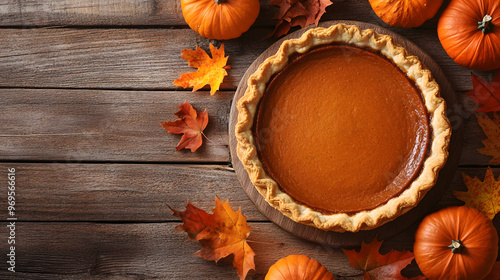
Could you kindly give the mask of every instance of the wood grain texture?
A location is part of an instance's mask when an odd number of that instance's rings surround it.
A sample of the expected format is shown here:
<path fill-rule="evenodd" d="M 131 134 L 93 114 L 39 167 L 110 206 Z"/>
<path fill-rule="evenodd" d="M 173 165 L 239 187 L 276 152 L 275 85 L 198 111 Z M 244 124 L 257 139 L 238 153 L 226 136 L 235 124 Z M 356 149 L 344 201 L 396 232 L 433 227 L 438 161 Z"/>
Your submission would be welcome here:
<path fill-rule="evenodd" d="M 219 92 L 213 97 L 208 92 L 134 91 L 70 90 L 60 90 L 0 89 L 0 120 L 3 124 L 0 134 L 0 159 L 19 160 L 74 161 L 137 161 L 186 162 L 229 162 L 227 126 L 227 117 L 233 92 Z M 204 145 L 194 153 L 188 150 L 176 151 L 175 147 L 181 139 L 181 135 L 169 134 L 159 125 L 163 122 L 176 120 L 174 113 L 178 111 L 177 105 L 187 100 L 199 111 L 206 109 L 209 115 L 209 123 L 204 133 L 213 141 L 204 140 Z"/>
<path fill-rule="evenodd" d="M 0 43 L 0 87 L 70 88 L 137 89 L 174 90 L 173 81 L 180 77 L 181 73 L 197 71 L 188 65 L 186 61 L 180 57 L 182 49 L 193 49 L 198 45 L 208 51 L 211 41 L 218 47 L 221 42 L 206 39 L 189 29 L 102 29 L 43 28 L 39 29 L 1 29 L 2 39 Z M 235 89 L 247 69 L 256 58 L 273 43 L 273 39 L 262 40 L 272 28 L 253 28 L 239 39 L 225 41 L 226 53 L 229 57 L 228 64 L 232 66 L 222 85 L 222 89 Z M 467 91 L 472 89 L 470 75 L 471 71 L 455 64 L 442 48 L 434 29 L 419 29 L 403 30 L 397 29 L 402 36 L 414 42 L 433 58 L 442 68 L 456 91 Z M 491 73 L 474 72 L 483 77 L 489 77 Z"/>
<path fill-rule="evenodd" d="M 87 161 L 141 161 L 182 162 L 230 162 L 228 133 L 229 113 L 234 92 L 219 92 L 212 96 L 206 91 L 192 93 L 188 91 L 139 91 L 40 89 L 0 89 L 0 121 L 3 125 L 0 134 L 0 160 L 40 160 L 74 162 Z M 177 105 L 188 100 L 198 111 L 206 108 L 210 117 L 206 135 L 214 142 L 206 141 L 195 154 L 187 150 L 176 151 L 175 147 L 180 139 L 179 135 L 167 134 L 159 123 L 176 119 L 174 114 L 178 109 Z M 454 128 L 464 126 L 465 132 L 460 165 L 488 165 L 490 158 L 477 152 L 482 146 L 481 141 L 486 137 L 478 124 L 474 111 L 478 107 L 463 93 L 457 93 L 458 101 L 456 105 L 448 108 L 450 120 Z"/>
<path fill-rule="evenodd" d="M 181 3 L 179 0 L 109 0 L 104 1 L 96 0 L 85 0 L 81 1 L 71 0 L 48 0 L 44 1 L 28 0 L 2 0 L 0 3 L 0 26 L 20 26 L 24 27 L 33 26 L 131 26 L 187 26 L 182 14 Z M 271 25 L 275 22 L 271 20 L 277 9 L 267 5 L 267 0 L 261 2 L 261 10 L 258 18 L 255 23 L 256 26 L 267 25 Z"/>
<path fill-rule="evenodd" d="M 223 260 L 217 264 L 195 256 L 194 253 L 200 249 L 199 242 L 188 241 L 185 233 L 176 232 L 174 228 L 178 223 L 111 224 L 105 223 L 38 223 L 17 222 L 16 227 L 16 273 L 9 273 L 6 268 L 6 254 L 2 254 L 1 261 L 0 278 L 7 279 L 156 279 L 237 279 L 236 271 L 232 266 L 231 259 Z M 269 267 L 279 259 L 290 254 L 305 254 L 318 260 L 336 275 L 353 275 L 359 272 L 350 267 L 347 258 L 341 250 L 322 245 L 303 241 L 285 233 L 272 223 L 251 223 L 251 232 L 248 239 L 267 243 L 249 243 L 255 253 L 256 272 L 249 279 L 263 279 Z M 4 237 L 8 234 L 6 223 L 2 221 L 0 232 Z M 1 242 L 0 251 L 7 252 L 6 242 Z M 399 243 L 398 248 L 411 245 Z M 363 279 L 350 277 L 344 279 Z"/>
<path fill-rule="evenodd" d="M 248 219 L 255 221 L 266 220 L 258 211 L 242 190 L 233 169 L 226 165 L 166 164 L 89 164 L 67 163 L 0 163 L 0 171 L 15 167 L 17 183 L 16 202 L 17 206 L 16 217 L 23 221 L 156 221 L 177 220 L 167 206 L 183 211 L 188 201 L 208 211 L 214 207 L 216 194 L 221 200 L 228 200 L 235 209 L 241 207 Z M 6 194 L 2 193 L 4 199 L 0 200 L 0 209 L 8 209 Z"/>
<path fill-rule="evenodd" d="M 172 215 L 166 204 L 177 210 L 184 210 L 188 201 L 208 211 L 213 208 L 216 194 L 223 200 L 228 200 L 234 209 L 240 208 L 249 221 L 263 221 L 267 220 L 247 197 L 241 186 L 233 169 L 226 165 L 166 164 L 97 164 L 61 163 L 0 163 L 0 171 L 14 167 L 16 171 L 16 200 L 17 206 L 16 215 L 20 221 L 155 221 L 179 221 Z M 461 204 L 453 195 L 452 190 L 466 190 L 462 178 L 462 173 L 478 177 L 483 181 L 486 169 L 482 168 L 459 168 L 443 198 L 435 208 Z M 7 209 L 7 193 L 3 191 L 0 195 L 0 209 Z M 493 171 L 496 177 L 500 175 L 500 169 L 495 167 Z"/>
<path fill-rule="evenodd" d="M 62 26 L 66 25 L 77 26 L 97 26 L 101 25 L 108 26 L 126 25 L 155 26 L 187 26 L 182 15 L 180 0 L 164 0 L 160 1 L 150 0 L 109 0 L 105 1 L 91 0 L 76 1 L 72 0 L 47 0 L 42 2 L 33 0 L 1 0 L 0 5 L 0 26 Z M 376 22 L 381 25 L 386 25 L 372 10 L 368 1 L 360 0 L 334 0 L 332 5 L 326 8 L 326 13 L 321 17 L 323 21 L 343 19 L 348 20 L 359 20 Z M 278 11 L 278 7 L 268 5 L 269 0 L 260 0 L 261 6 L 259 16 L 253 26 L 274 26 L 277 21 L 273 18 Z M 431 27 L 436 24 L 439 15 L 425 23 L 423 27 Z M 444 7 L 450 0 L 446 0 Z"/>

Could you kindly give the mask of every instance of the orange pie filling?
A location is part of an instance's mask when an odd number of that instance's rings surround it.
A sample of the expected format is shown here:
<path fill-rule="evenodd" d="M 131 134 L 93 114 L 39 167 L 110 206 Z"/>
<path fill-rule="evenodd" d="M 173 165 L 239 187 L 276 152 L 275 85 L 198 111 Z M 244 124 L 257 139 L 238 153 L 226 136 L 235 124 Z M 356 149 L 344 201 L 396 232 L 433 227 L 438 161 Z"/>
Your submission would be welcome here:
<path fill-rule="evenodd" d="M 407 75 L 390 61 L 375 52 L 347 45 L 329 45 L 317 48 L 297 57 L 270 80 L 259 104 L 254 131 L 259 157 L 266 171 L 277 183 L 282 191 L 286 192 L 297 202 L 325 214 L 338 213 L 353 213 L 376 208 L 403 192 L 420 173 L 428 150 L 430 134 L 429 117 L 421 93 Z"/>

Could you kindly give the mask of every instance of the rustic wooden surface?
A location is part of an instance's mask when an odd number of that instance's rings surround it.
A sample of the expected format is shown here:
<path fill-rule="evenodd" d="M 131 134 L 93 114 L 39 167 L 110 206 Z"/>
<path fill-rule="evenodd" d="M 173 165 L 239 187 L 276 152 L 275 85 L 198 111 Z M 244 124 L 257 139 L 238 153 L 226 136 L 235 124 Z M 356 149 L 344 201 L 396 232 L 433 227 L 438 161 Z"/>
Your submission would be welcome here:
<path fill-rule="evenodd" d="M 231 164 L 228 128 L 231 103 L 238 84 L 251 63 L 278 39 L 261 39 L 274 28 L 273 14 L 278 10 L 262 0 L 260 16 L 250 30 L 237 39 L 223 41 L 231 67 L 220 91 L 211 97 L 207 87 L 195 93 L 173 86 L 172 82 L 183 73 L 193 71 L 180 56 L 180 49 L 198 46 L 207 50 L 210 42 L 219 47 L 222 41 L 205 39 L 187 27 L 182 16 L 179 0 L 40 1 L 0 0 L 0 145 L 0 211 L 7 220 L 7 168 L 16 168 L 16 273 L 7 271 L 8 229 L 5 220 L 0 230 L 0 279 L 237 279 L 229 259 L 216 264 L 193 256 L 200 246 L 173 229 L 180 221 L 171 215 L 166 204 L 183 211 L 187 201 L 207 210 L 213 208 L 215 195 L 242 209 L 252 229 L 249 238 L 256 254 L 256 271 L 247 279 L 262 279 L 270 265 L 288 254 L 305 254 L 317 259 L 340 279 L 362 279 L 357 270 L 350 267 L 341 249 L 300 239 L 279 228 L 262 215 L 243 191 Z M 321 20 L 356 20 L 380 25 L 412 41 L 435 60 L 456 91 L 458 103 L 449 109 L 454 128 L 463 127 L 464 135 L 459 167 L 448 190 L 433 210 L 461 203 L 452 196 L 452 189 L 465 189 L 461 173 L 483 178 L 490 158 L 476 152 L 485 136 L 474 117 L 474 106 L 464 93 L 472 89 L 469 70 L 457 65 L 446 55 L 437 38 L 436 27 L 439 15 L 415 29 L 392 28 L 384 24 L 373 12 L 367 0 L 334 0 Z M 198 109 L 207 109 L 210 118 L 206 133 L 215 143 L 207 142 L 196 152 L 174 150 L 180 136 L 167 134 L 158 123 L 174 119 L 177 105 L 187 100 Z M 381 250 L 411 249 L 416 222 L 396 236 L 385 241 Z M 480 76 L 488 79 L 492 73 L 473 71 Z M 409 275 L 418 273 L 414 266 L 409 268 Z M 493 172 L 498 177 L 500 169 L 494 167 Z"/>

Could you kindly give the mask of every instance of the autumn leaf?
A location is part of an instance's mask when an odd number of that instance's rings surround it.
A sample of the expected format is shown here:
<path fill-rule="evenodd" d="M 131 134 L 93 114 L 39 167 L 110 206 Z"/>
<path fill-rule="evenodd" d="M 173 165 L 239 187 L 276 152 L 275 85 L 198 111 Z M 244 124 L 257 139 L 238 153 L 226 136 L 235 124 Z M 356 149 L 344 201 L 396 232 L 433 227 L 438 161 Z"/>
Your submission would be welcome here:
<path fill-rule="evenodd" d="M 398 251 L 392 250 L 388 253 L 382 256 L 379 252 L 382 242 L 374 238 L 371 242 L 367 244 L 363 242 L 360 251 L 343 249 L 344 252 L 348 257 L 350 261 L 350 265 L 355 268 L 365 271 L 364 280 L 389 279 L 399 280 L 409 279 L 406 277 L 401 275 L 401 270 L 411 263 L 414 258 L 414 253 L 407 251 Z M 427 278 L 420 276 L 419 277 L 411 278 L 411 280 L 422 280 Z"/>
<path fill-rule="evenodd" d="M 464 173 L 462 174 L 464 182 L 469 191 L 464 192 L 460 191 L 454 191 L 454 195 L 459 199 L 465 202 L 468 207 L 474 208 L 485 214 L 488 218 L 493 219 L 496 214 L 500 211 L 500 181 L 495 180 L 492 170 L 488 167 L 485 176 L 484 181 L 482 181 L 477 177 L 473 178 Z"/>
<path fill-rule="evenodd" d="M 196 110 L 187 102 L 178 105 L 179 111 L 175 114 L 180 118 L 175 121 L 168 121 L 161 124 L 162 127 L 166 129 L 168 133 L 179 134 L 183 134 L 180 141 L 175 149 L 178 151 L 184 148 L 189 149 L 193 152 L 197 150 L 203 143 L 202 136 L 204 136 L 203 131 L 206 127 L 208 123 L 208 114 L 205 109 L 202 113 L 198 114 Z"/>
<path fill-rule="evenodd" d="M 320 18 L 326 12 L 325 8 L 333 3 L 329 0 L 271 0 L 268 5 L 278 6 L 280 9 L 273 19 L 278 19 L 275 29 L 269 36 L 279 37 L 285 34 L 294 26 L 300 26 L 303 28 L 313 23 L 318 26 Z"/>
<path fill-rule="evenodd" d="M 495 112 L 500 110 L 500 71 L 496 71 L 492 82 L 487 82 L 475 75 L 471 73 L 471 77 L 473 85 L 473 90 L 468 92 L 467 91 L 467 95 L 478 104 L 483 106 L 476 109 L 479 112 Z"/>
<path fill-rule="evenodd" d="M 219 49 L 217 49 L 210 43 L 210 47 L 212 58 L 202 49 L 196 46 L 195 50 L 185 49 L 181 50 L 182 54 L 181 57 L 188 61 L 190 66 L 197 68 L 199 69 L 195 72 L 181 74 L 181 77 L 173 82 L 174 85 L 183 87 L 184 88 L 193 87 L 193 92 L 196 91 L 206 85 L 209 84 L 211 88 L 211 95 L 215 94 L 227 73 L 226 69 L 230 69 L 230 65 L 226 65 L 228 58 L 223 56 L 225 55 L 223 43 Z"/>
<path fill-rule="evenodd" d="M 250 228 L 247 224 L 246 218 L 242 215 L 240 209 L 236 213 L 231 207 L 228 201 L 223 202 L 216 196 L 213 214 L 209 214 L 203 210 L 194 206 L 189 202 L 186 208 L 186 211 L 182 212 L 173 209 L 169 207 L 174 215 L 180 217 L 184 224 L 176 226 L 176 230 L 186 232 L 190 240 L 199 241 L 203 248 L 195 254 L 207 260 L 213 260 L 217 262 L 221 259 L 233 254 L 234 255 L 233 266 L 237 269 L 240 279 L 245 279 L 250 269 L 255 269 L 254 258 L 255 254 L 248 244 L 246 240 L 250 233 Z"/>
<path fill-rule="evenodd" d="M 493 119 L 491 119 L 485 114 L 478 114 L 477 117 L 478 122 L 487 137 L 488 138 L 481 141 L 485 146 L 477 151 L 480 153 L 489 156 L 494 157 L 489 161 L 494 164 L 500 164 L 500 116 L 496 113 L 493 114 Z"/>

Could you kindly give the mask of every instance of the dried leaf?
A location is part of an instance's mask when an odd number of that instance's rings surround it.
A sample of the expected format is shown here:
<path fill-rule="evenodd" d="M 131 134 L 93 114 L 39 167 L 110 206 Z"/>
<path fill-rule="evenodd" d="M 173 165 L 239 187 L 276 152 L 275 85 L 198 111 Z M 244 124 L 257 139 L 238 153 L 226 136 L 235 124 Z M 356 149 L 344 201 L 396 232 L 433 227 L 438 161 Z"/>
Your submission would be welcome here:
<path fill-rule="evenodd" d="M 329 0 L 270 0 L 269 5 L 277 6 L 280 8 L 279 12 L 275 15 L 274 19 L 278 19 L 275 29 L 269 36 L 279 37 L 286 34 L 292 26 L 299 26 L 303 28 L 314 23 L 317 27 L 320 19 L 326 11 L 325 8 L 333 3 Z"/>
<path fill-rule="evenodd" d="M 488 167 L 485 176 L 484 181 L 482 181 L 477 177 L 473 178 L 464 173 L 462 174 L 464 182 L 468 189 L 466 192 L 454 191 L 454 195 L 459 199 L 465 202 L 466 206 L 477 209 L 491 219 L 500 211 L 500 181 L 495 180 L 492 170 Z"/>
<path fill-rule="evenodd" d="M 197 68 L 199 69 L 195 72 L 181 74 L 181 77 L 173 82 L 174 85 L 184 87 L 182 88 L 193 87 L 193 92 L 196 91 L 206 85 L 209 84 L 211 88 L 211 95 L 215 94 L 227 73 L 226 69 L 230 69 L 230 66 L 226 65 L 228 57 L 224 57 L 224 44 L 217 50 L 211 43 L 210 46 L 212 57 L 211 59 L 205 51 L 197 46 L 194 51 L 189 49 L 183 49 L 181 57 L 188 61 L 190 66 Z"/>
<path fill-rule="evenodd" d="M 473 90 L 466 93 L 472 99 L 478 104 L 483 106 L 477 108 L 477 112 L 495 112 L 500 110 L 500 71 L 496 71 L 492 82 L 487 82 L 475 75 L 471 73 L 471 77 L 473 85 Z"/>
<path fill-rule="evenodd" d="M 496 113 L 493 114 L 493 119 L 491 119 L 485 114 L 478 114 L 477 117 L 478 122 L 488 139 L 481 140 L 485 147 L 478 149 L 478 152 L 485 155 L 493 157 L 489 162 L 495 164 L 500 164 L 500 116 Z"/>
<path fill-rule="evenodd" d="M 166 129 L 168 133 L 179 134 L 183 134 L 180 141 L 175 149 L 178 151 L 184 148 L 189 149 L 193 152 L 197 150 L 202 145 L 203 139 L 203 131 L 206 127 L 208 123 L 208 114 L 205 109 L 202 113 L 198 114 L 196 110 L 187 102 L 178 105 L 179 111 L 175 114 L 180 118 L 175 121 L 162 123 L 161 126 Z"/>
<path fill-rule="evenodd" d="M 343 249 L 344 253 L 348 256 L 351 266 L 365 271 L 364 280 L 389 279 L 400 280 L 409 279 L 401 275 L 401 270 L 411 263 L 414 258 L 414 253 L 407 251 L 398 251 L 392 250 L 388 253 L 382 256 L 379 252 L 382 242 L 374 238 L 369 244 L 362 243 L 360 252 L 356 252 L 356 250 L 347 250 Z M 426 278 L 416 277 L 410 280 L 420 280 Z"/>
<path fill-rule="evenodd" d="M 190 240 L 199 241 L 203 248 L 195 254 L 207 260 L 213 260 L 217 262 L 221 259 L 234 254 L 233 265 L 237 270 L 241 280 L 245 279 L 250 269 L 255 269 L 254 258 L 255 254 L 246 241 L 250 233 L 250 228 L 247 224 L 246 218 L 241 214 L 241 209 L 236 212 L 231 208 L 228 201 L 222 202 L 216 195 L 215 204 L 215 208 L 212 210 L 213 214 L 209 214 L 203 210 L 196 207 L 189 202 L 184 212 L 177 211 L 169 207 L 174 215 L 180 217 L 184 224 L 176 226 L 176 230 L 186 232 Z"/>

